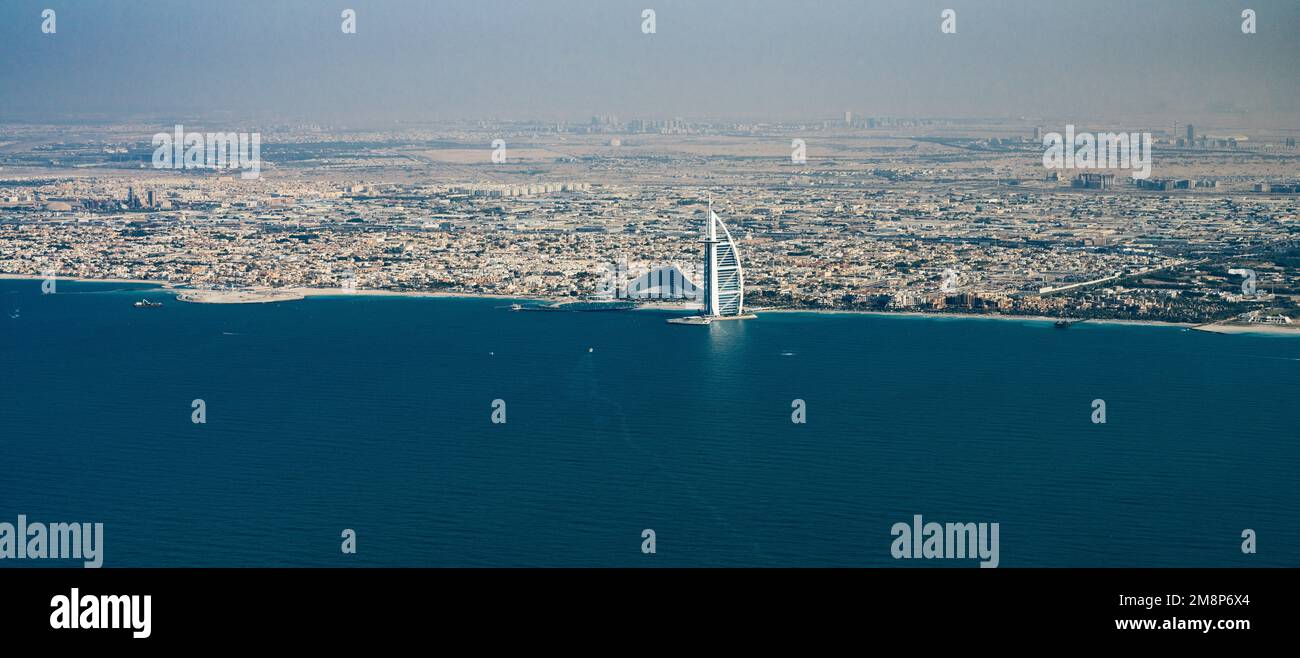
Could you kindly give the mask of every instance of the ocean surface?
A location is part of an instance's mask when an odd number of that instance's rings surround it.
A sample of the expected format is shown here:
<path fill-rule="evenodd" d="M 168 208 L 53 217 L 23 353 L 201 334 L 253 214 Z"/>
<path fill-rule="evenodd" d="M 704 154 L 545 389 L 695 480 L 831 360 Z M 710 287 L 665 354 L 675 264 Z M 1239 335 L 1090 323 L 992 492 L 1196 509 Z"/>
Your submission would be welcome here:
<path fill-rule="evenodd" d="M 0 522 L 104 522 L 106 566 L 836 566 L 975 567 L 973 560 L 894 560 L 891 527 L 920 513 L 926 521 L 1000 523 L 1000 566 L 1300 566 L 1300 339 L 1086 323 L 1062 331 L 1037 321 L 784 313 L 706 327 L 666 325 L 666 312 L 512 313 L 502 300 L 341 296 L 274 304 L 188 305 L 147 286 L 59 281 L 56 294 L 42 296 L 39 281 L 4 280 L 0 289 Z M 1242 530 L 1257 532 L 1258 554 L 1242 554 Z M 340 552 L 345 527 L 357 531 L 357 554 Z M 790 422 L 794 399 L 806 401 L 807 424 Z M 1092 400 L 1106 400 L 1106 424 L 1092 423 Z M 206 402 L 206 424 L 190 422 L 195 398 Z M 642 530 L 655 530 L 656 553 L 642 554 Z M 54 566 L 53 560 L 3 560 L 0 566 Z M 506 402 L 506 423 L 491 423 L 495 398 Z M 142 297 L 166 302 L 160 310 L 131 308 Z"/>

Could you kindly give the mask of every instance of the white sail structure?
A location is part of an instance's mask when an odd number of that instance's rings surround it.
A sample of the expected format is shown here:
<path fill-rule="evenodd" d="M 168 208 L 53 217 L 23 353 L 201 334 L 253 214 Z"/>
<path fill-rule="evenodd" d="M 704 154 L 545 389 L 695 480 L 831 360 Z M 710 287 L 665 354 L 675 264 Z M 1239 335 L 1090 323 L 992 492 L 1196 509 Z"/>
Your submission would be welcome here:
<path fill-rule="evenodd" d="M 705 249 L 704 294 L 704 317 L 744 316 L 743 291 L 743 270 L 738 249 L 727 227 L 713 210 L 710 199 L 704 239 Z"/>

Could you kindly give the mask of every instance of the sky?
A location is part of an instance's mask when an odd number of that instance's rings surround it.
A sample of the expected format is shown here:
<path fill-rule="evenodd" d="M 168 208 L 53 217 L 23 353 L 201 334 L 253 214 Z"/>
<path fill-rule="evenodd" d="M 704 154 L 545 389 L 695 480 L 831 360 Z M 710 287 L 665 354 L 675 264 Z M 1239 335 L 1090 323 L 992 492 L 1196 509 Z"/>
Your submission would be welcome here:
<path fill-rule="evenodd" d="M 0 119 L 127 118 L 186 114 L 380 123 L 448 119 L 583 120 L 597 114 L 629 118 L 831 119 L 848 110 L 867 116 L 1192 120 L 1253 126 L 1300 128 L 1300 3 L 1293 0 L 334 0 L 7 0 L 0 4 Z M 1241 33 L 1244 7 L 1257 11 L 1257 34 Z M 341 12 L 348 7 L 356 11 L 356 34 L 343 34 Z M 941 11 L 956 11 L 956 34 L 941 33 Z M 43 34 L 41 11 L 55 9 L 57 33 Z M 656 33 L 642 33 L 642 11 L 655 10 Z"/>

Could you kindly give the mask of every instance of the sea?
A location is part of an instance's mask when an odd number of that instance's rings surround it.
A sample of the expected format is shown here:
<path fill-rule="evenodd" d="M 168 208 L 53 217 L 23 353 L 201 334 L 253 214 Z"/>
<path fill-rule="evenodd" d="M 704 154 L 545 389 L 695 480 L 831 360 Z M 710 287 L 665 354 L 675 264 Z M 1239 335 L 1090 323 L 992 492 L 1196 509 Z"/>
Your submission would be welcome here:
<path fill-rule="evenodd" d="M 514 313 L 502 299 L 343 295 L 269 304 L 191 304 L 153 286 L 59 280 L 54 294 L 43 294 L 38 280 L 1 280 L 0 293 L 0 522 L 103 522 L 105 566 L 576 566 L 977 567 L 973 559 L 898 559 L 891 551 L 896 523 L 998 523 L 1001 567 L 1300 567 L 1300 340 L 1283 336 L 1207 334 L 1176 327 L 1085 323 L 1061 330 L 1044 321 L 808 313 L 761 313 L 757 319 L 700 326 L 669 325 L 670 311 Z M 50 566 L 35 560 L 0 560 L 0 566 Z M 355 533 L 355 552 L 343 551 L 345 529 Z M 162 308 L 133 308 L 141 298 L 164 302 Z"/>

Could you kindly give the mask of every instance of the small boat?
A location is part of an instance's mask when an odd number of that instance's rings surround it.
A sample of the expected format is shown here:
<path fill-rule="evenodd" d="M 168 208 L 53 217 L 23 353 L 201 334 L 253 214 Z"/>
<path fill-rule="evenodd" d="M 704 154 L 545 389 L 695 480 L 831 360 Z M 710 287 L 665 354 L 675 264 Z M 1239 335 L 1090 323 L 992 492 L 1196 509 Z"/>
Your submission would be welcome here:
<path fill-rule="evenodd" d="M 1086 318 L 1084 319 L 1071 320 L 1063 319 L 1059 320 L 1054 323 L 1054 327 L 1060 329 L 1070 328 L 1069 327 L 1074 324 L 1078 324 L 1084 322 Z"/>
<path fill-rule="evenodd" d="M 133 306 L 136 308 L 158 308 L 163 306 L 163 303 L 159 302 L 153 302 L 146 299 L 139 300 L 141 301 L 134 302 Z"/>

